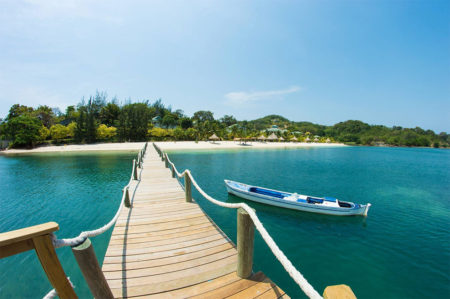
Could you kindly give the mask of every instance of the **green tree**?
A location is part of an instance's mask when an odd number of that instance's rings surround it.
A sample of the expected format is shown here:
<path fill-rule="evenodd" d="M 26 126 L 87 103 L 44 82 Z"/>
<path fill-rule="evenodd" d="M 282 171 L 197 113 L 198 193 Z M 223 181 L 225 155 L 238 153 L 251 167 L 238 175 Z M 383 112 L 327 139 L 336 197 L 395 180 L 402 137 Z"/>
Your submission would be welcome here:
<path fill-rule="evenodd" d="M 237 123 L 237 121 L 233 116 L 229 115 L 224 115 L 220 120 L 220 122 L 224 124 L 227 128 L 228 127 L 232 125 Z"/>
<path fill-rule="evenodd" d="M 97 129 L 97 138 L 101 140 L 105 140 L 112 139 L 117 133 L 117 128 L 113 127 L 109 127 L 104 124 L 101 124 Z"/>
<path fill-rule="evenodd" d="M 191 119 L 187 117 L 184 117 L 179 120 L 179 125 L 180 123 L 181 128 L 185 130 L 189 128 L 192 128 L 193 124 L 193 123 Z"/>
<path fill-rule="evenodd" d="M 128 104 L 122 107 L 119 118 L 119 122 L 118 133 L 120 140 L 141 141 L 146 140 L 147 135 L 149 126 L 150 118 L 150 109 L 148 105 L 148 101 L 143 103 L 138 103 Z"/>
<path fill-rule="evenodd" d="M 179 127 L 178 127 L 173 130 L 173 135 L 176 141 L 177 140 L 183 140 L 185 136 L 185 131 Z"/>
<path fill-rule="evenodd" d="M 108 126 L 113 126 L 118 124 L 119 117 L 120 113 L 120 108 L 114 101 L 112 102 L 105 105 L 107 106 L 102 107 L 100 111 L 100 122 Z"/>
<path fill-rule="evenodd" d="M 42 124 L 42 127 L 40 129 L 40 140 L 43 141 L 47 139 L 50 135 L 50 130 L 44 126 Z"/>
<path fill-rule="evenodd" d="M 76 122 L 72 122 L 68 125 L 67 126 L 68 132 L 67 136 L 73 138 L 75 135 L 76 130 L 77 126 Z"/>
<path fill-rule="evenodd" d="M 31 113 L 35 110 L 31 107 L 30 107 L 23 105 L 18 104 L 14 104 L 10 109 L 6 119 L 8 121 L 16 117 L 23 115 L 31 115 Z"/>
<path fill-rule="evenodd" d="M 213 113 L 210 111 L 199 111 L 195 112 L 192 118 L 192 119 L 197 121 L 200 122 L 210 121 L 214 121 Z"/>
<path fill-rule="evenodd" d="M 50 131 L 51 136 L 53 140 L 59 141 L 62 139 L 66 138 L 69 132 L 68 128 L 67 127 L 60 124 L 56 124 L 56 125 L 51 126 Z"/>
<path fill-rule="evenodd" d="M 11 146 L 18 147 L 23 146 L 30 147 L 34 146 L 41 138 L 41 134 L 42 123 L 38 119 L 26 114 L 18 116 L 12 118 L 8 120 L 6 131 L 7 130 L 9 136 L 11 136 L 13 142 Z"/>
<path fill-rule="evenodd" d="M 34 109 L 33 115 L 37 117 L 42 123 L 45 127 L 49 128 L 54 124 L 55 120 L 55 113 L 54 115 L 53 109 L 48 106 L 44 105 L 40 105 L 35 111 Z"/>

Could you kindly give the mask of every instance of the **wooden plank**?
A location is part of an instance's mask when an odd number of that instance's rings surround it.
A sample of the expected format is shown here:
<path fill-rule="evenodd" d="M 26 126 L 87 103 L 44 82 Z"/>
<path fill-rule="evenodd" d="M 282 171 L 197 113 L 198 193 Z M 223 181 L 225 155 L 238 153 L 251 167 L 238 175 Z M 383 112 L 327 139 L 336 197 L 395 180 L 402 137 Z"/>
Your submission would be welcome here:
<path fill-rule="evenodd" d="M 206 237 L 215 236 L 219 236 L 221 237 L 219 233 L 212 228 L 209 230 L 205 231 L 195 234 L 189 234 L 183 237 L 171 238 L 165 238 L 161 240 L 150 242 L 129 242 L 117 244 L 110 244 L 110 248 L 121 248 L 126 247 L 128 251 L 130 249 L 151 248 L 154 249 L 159 246 L 175 244 L 179 244 L 186 241 L 186 242 L 196 240 L 203 239 Z"/>
<path fill-rule="evenodd" d="M 280 297 L 285 293 L 280 289 L 268 278 L 267 278 L 260 282 L 250 287 L 233 295 L 228 297 L 228 298 L 232 299 L 253 298 L 257 297 L 257 296 L 261 295 L 271 289 L 275 289 L 274 290 L 277 294 L 276 298 Z"/>
<path fill-rule="evenodd" d="M 107 264 L 103 263 L 103 271 L 108 272 L 128 270 L 149 268 L 172 264 L 176 263 L 195 259 L 217 253 L 230 250 L 234 253 L 234 248 L 229 244 L 223 244 L 221 245 L 181 255 L 167 257 L 163 258 L 144 261 L 133 262 L 129 261 L 114 263 Z"/>
<path fill-rule="evenodd" d="M 0 259 L 3 258 L 23 252 L 34 249 L 34 245 L 31 239 L 27 239 L 29 240 L 24 240 L 11 244 L 0 247 Z"/>
<path fill-rule="evenodd" d="M 183 214 L 179 214 L 172 216 L 168 216 L 164 217 L 164 216 L 149 218 L 140 219 L 136 219 L 134 218 L 129 221 L 123 222 L 125 221 L 123 221 L 116 223 L 116 227 L 120 227 L 127 226 L 130 222 L 133 226 L 142 225 L 146 225 L 160 223 L 165 223 L 180 220 L 182 220 L 194 218 L 205 215 L 201 212 L 202 211 L 197 210 L 192 212 L 187 212 Z"/>
<path fill-rule="evenodd" d="M 122 271 L 105 272 L 105 277 L 108 279 L 121 279 L 125 276 L 127 279 L 145 276 L 149 276 L 168 273 L 196 267 L 214 262 L 220 260 L 231 257 L 236 257 L 236 253 L 233 249 L 229 249 L 229 250 L 205 256 L 202 256 L 197 258 L 182 262 L 169 264 L 160 265 L 156 267 L 149 267 L 138 269 L 133 270 L 129 269 Z"/>
<path fill-rule="evenodd" d="M 108 279 L 108 283 L 111 288 L 121 288 L 125 286 L 129 288 L 135 286 L 145 286 L 150 282 L 156 284 L 175 280 L 179 280 L 202 273 L 226 267 L 230 265 L 235 268 L 237 259 L 236 256 L 232 256 L 206 264 L 202 265 L 198 265 L 197 267 L 193 268 L 182 269 L 178 271 L 169 272 L 156 275 L 145 276 L 137 277 L 132 278 L 126 277 L 126 282 L 122 279 Z"/>
<path fill-rule="evenodd" d="M 249 279 L 240 279 L 236 281 L 229 284 L 225 284 L 220 287 L 205 293 L 202 293 L 192 297 L 192 299 L 197 299 L 208 298 L 212 299 L 217 298 L 226 298 L 255 285 L 267 278 L 262 272 L 257 272 L 259 273 L 253 274 Z"/>
<path fill-rule="evenodd" d="M 199 228 L 209 227 L 213 227 L 209 221 L 205 221 L 205 222 L 193 225 L 177 227 L 172 229 L 168 229 L 157 231 L 138 233 L 137 233 L 130 235 L 129 236 L 127 232 L 127 239 L 130 240 L 130 239 L 147 237 L 158 236 L 169 235 L 175 233 L 198 229 Z M 111 235 L 111 240 L 123 240 L 124 238 L 124 233 L 114 232 L 113 233 L 112 237 Z"/>
<path fill-rule="evenodd" d="M 7 232 L 0 233 L 0 247 L 22 241 L 22 240 L 31 239 L 34 237 L 48 234 L 58 230 L 60 228 L 56 222 L 49 222 L 47 223 L 41 224 L 25 228 Z"/>
<path fill-rule="evenodd" d="M 126 261 L 141 261 L 148 260 L 157 259 L 165 257 L 183 255 L 189 253 L 194 252 L 205 249 L 210 248 L 228 243 L 228 241 L 224 239 L 220 239 L 211 242 L 200 244 L 193 246 L 187 247 L 171 250 L 162 251 L 153 253 L 148 253 L 136 255 L 127 255 L 127 251 L 124 251 L 123 255 L 117 255 L 109 256 L 107 251 L 105 258 L 104 263 L 121 262 L 124 260 L 123 256 L 126 256 Z"/>
<path fill-rule="evenodd" d="M 236 265 L 234 264 L 230 264 L 226 266 L 214 269 L 210 271 L 196 274 L 191 276 L 184 277 L 180 279 L 176 279 L 169 281 L 158 283 L 153 283 L 149 280 L 146 285 L 130 287 L 126 287 L 126 293 L 124 294 L 124 289 L 120 288 L 113 288 L 112 291 L 115 297 L 118 298 L 138 296 L 147 296 L 153 294 L 158 294 L 160 298 L 164 298 L 164 294 L 161 294 L 164 292 L 189 286 L 203 282 L 234 272 Z"/>
<path fill-rule="evenodd" d="M 166 230 L 197 224 L 205 223 L 210 221 L 206 216 L 202 215 L 194 218 L 191 218 L 187 220 L 181 220 L 173 221 L 165 223 L 158 223 L 146 226 L 140 226 L 134 227 L 132 226 L 127 228 L 125 227 L 115 227 L 113 233 L 124 233 L 125 231 L 129 234 L 141 233 L 146 232 L 150 232 Z"/>
<path fill-rule="evenodd" d="M 179 243 L 177 242 L 169 244 L 165 244 L 157 246 L 140 246 L 137 248 L 131 248 L 127 246 L 119 246 L 109 247 L 107 252 L 107 256 L 123 256 L 123 250 L 125 249 L 127 253 L 127 256 L 137 255 L 141 254 L 162 252 L 170 250 L 180 249 L 211 242 L 222 239 L 224 238 L 219 234 L 214 234 L 214 235 L 201 238 L 198 239 L 194 239 Z"/>
<path fill-rule="evenodd" d="M 175 233 L 168 234 L 157 236 L 137 238 L 128 239 L 114 239 L 110 241 L 110 246 L 125 244 L 147 243 L 152 242 L 166 240 L 171 240 L 179 238 L 183 238 L 191 235 L 195 235 L 206 232 L 211 231 L 215 231 L 215 228 L 212 226 L 206 226 L 206 227 Z"/>
<path fill-rule="evenodd" d="M 234 282 L 241 279 L 233 272 L 228 274 L 203 282 L 186 287 L 166 292 L 162 294 L 146 295 L 145 298 L 152 299 L 157 298 L 161 298 L 162 296 L 169 299 L 178 298 L 186 298 L 207 292 L 216 289 L 220 287 Z M 143 296 L 138 296 L 137 298 L 144 298 Z"/>
<path fill-rule="evenodd" d="M 258 299 L 265 299 L 282 298 L 291 298 L 286 294 L 285 294 L 283 290 L 282 290 L 278 287 L 274 287 L 272 288 L 271 288 L 262 294 L 256 297 Z M 283 293 L 282 294 L 282 295 L 279 294 Z"/>

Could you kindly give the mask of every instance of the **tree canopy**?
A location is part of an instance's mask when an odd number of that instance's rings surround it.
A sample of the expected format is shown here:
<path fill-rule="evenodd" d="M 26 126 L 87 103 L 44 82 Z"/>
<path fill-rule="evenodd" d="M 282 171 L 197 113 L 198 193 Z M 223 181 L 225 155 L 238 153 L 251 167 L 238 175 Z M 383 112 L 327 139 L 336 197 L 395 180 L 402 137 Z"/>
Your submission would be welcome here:
<path fill-rule="evenodd" d="M 43 104 L 35 108 L 17 104 L 11 107 L 7 116 L 0 124 L 0 138 L 11 140 L 14 147 L 30 147 L 42 143 L 91 143 L 99 141 L 134 141 L 157 140 L 205 140 L 214 133 L 224 140 L 232 140 L 236 138 L 256 138 L 262 135 L 269 136 L 272 132 L 286 140 L 295 139 L 301 141 L 315 140 L 319 142 L 330 140 L 352 144 L 406 146 L 449 147 L 450 137 L 446 132 L 436 133 L 431 130 L 425 130 L 419 127 L 412 128 L 388 127 L 381 125 L 371 125 L 358 120 L 347 120 L 331 126 L 327 126 L 304 121 L 292 121 L 282 116 L 273 114 L 254 120 L 237 120 L 233 115 L 226 115 L 216 120 L 212 111 L 202 110 L 193 113 L 192 117 L 184 114 L 183 109 L 172 110 L 171 106 L 165 106 L 160 98 L 152 103 L 148 101 L 118 103 L 117 99 L 108 100 L 106 93 L 98 92 L 87 100 L 82 99 L 80 103 L 66 107 L 65 114 L 56 109 Z"/>

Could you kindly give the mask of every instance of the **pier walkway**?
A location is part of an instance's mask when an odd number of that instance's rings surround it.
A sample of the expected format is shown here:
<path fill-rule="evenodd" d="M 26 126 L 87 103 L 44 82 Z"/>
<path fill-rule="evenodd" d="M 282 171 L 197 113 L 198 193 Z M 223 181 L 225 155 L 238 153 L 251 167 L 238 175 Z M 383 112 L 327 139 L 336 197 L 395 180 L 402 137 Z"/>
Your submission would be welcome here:
<path fill-rule="evenodd" d="M 165 165 L 154 148 L 149 146 L 143 163 L 140 181 L 131 186 L 132 207 L 122 209 L 114 228 L 104 260 L 102 269 L 113 294 L 117 298 L 135 297 L 156 298 L 274 298 L 289 298 L 286 294 L 261 272 L 255 273 L 248 279 L 243 279 L 237 276 L 237 252 L 235 244 L 225 235 L 195 202 L 186 202 L 184 190 Z"/>

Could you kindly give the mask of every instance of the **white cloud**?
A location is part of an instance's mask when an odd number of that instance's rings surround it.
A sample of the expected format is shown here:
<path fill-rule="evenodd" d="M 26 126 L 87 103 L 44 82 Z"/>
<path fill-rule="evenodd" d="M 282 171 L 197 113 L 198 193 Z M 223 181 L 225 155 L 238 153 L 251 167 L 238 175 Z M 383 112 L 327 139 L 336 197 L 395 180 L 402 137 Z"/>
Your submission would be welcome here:
<path fill-rule="evenodd" d="M 228 103 L 235 104 L 242 104 L 259 101 L 272 99 L 277 99 L 281 98 L 280 96 L 297 92 L 302 89 L 298 86 L 293 86 L 287 89 L 277 90 L 260 91 L 242 92 L 244 91 L 236 92 L 232 92 L 225 94 L 225 99 L 226 97 Z"/>

